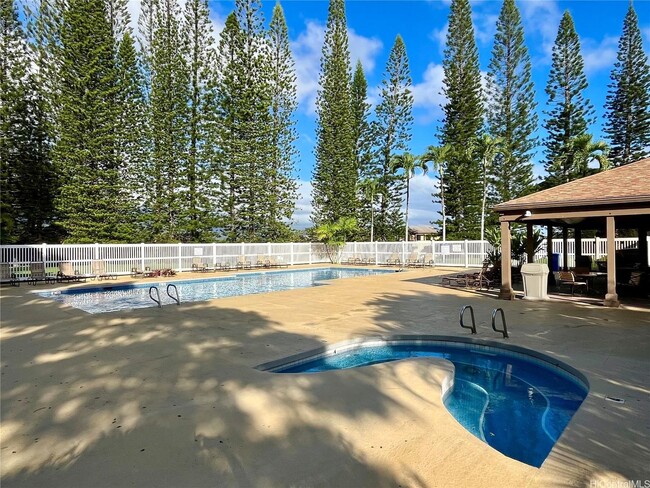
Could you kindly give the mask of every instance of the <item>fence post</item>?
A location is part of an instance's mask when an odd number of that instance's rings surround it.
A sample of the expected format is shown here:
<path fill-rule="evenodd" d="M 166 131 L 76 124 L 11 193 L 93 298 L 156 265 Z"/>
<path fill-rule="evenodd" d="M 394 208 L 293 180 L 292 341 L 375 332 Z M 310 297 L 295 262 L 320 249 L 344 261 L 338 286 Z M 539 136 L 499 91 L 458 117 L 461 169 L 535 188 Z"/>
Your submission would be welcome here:
<path fill-rule="evenodd" d="M 406 260 L 406 242 L 404 241 L 402 241 L 402 264 L 405 264 Z"/>
<path fill-rule="evenodd" d="M 309 242 L 309 250 L 308 255 L 309 253 L 308 264 L 311 265 L 312 263 L 312 244 L 313 243 Z"/>
<path fill-rule="evenodd" d="M 290 263 L 293 267 L 294 263 L 294 244 L 292 241 L 290 244 Z"/>
<path fill-rule="evenodd" d="M 99 243 L 95 243 L 95 247 L 94 258 L 95 260 L 99 260 Z"/>
<path fill-rule="evenodd" d="M 354 257 L 357 257 L 357 244 L 356 240 L 353 244 L 353 253 Z"/>
<path fill-rule="evenodd" d="M 42 261 L 44 266 L 46 265 L 47 257 L 47 245 L 46 243 L 42 243 Z"/>
<path fill-rule="evenodd" d="M 143 243 L 141 243 L 141 267 L 140 269 L 144 271 L 145 269 L 145 244 Z"/>
<path fill-rule="evenodd" d="M 596 237 L 595 240 L 595 260 L 597 260 L 601 257 L 600 254 L 600 240 L 602 240 L 598 237 Z"/>
<path fill-rule="evenodd" d="M 212 265 L 215 266 L 217 262 L 216 255 L 217 244 L 213 242 L 212 244 L 213 250 L 213 260 Z"/>
<path fill-rule="evenodd" d="M 182 243 L 179 242 L 178 245 L 178 270 L 181 271 L 182 269 Z"/>
<path fill-rule="evenodd" d="M 245 244 L 243 241 L 241 244 L 241 255 L 245 258 L 246 253 L 245 252 Z"/>
<path fill-rule="evenodd" d="M 378 248 L 378 242 L 376 241 L 375 240 L 374 245 L 375 251 L 374 249 L 375 255 L 375 264 L 378 265 L 379 265 L 379 260 L 378 253 L 379 255 Z"/>
<path fill-rule="evenodd" d="M 465 268 L 468 268 L 469 266 L 468 246 L 468 242 L 467 238 L 464 242 L 465 263 Z"/>
<path fill-rule="evenodd" d="M 435 246 L 434 241 L 432 238 L 430 241 L 431 245 L 432 257 L 432 264 L 435 265 L 436 263 L 435 250 Z"/>

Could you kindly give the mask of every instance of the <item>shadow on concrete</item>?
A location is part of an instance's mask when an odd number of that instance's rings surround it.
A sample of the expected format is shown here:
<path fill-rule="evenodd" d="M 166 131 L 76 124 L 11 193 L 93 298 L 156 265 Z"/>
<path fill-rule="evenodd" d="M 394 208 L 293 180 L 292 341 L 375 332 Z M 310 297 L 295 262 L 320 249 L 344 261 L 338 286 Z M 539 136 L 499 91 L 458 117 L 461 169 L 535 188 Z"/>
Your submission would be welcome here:
<path fill-rule="evenodd" d="M 394 474 L 352 447 L 340 430 L 319 417 L 357 419 L 371 416 L 379 418 L 400 405 L 377 389 L 378 379 L 372 372 L 349 378 L 321 375 L 275 375 L 254 370 L 256 364 L 321 345 L 318 337 L 283 331 L 281 325 L 257 313 L 201 303 L 96 315 L 91 315 L 33 295 L 2 289 L 2 486 L 332 486 L 350 481 L 356 486 L 399 486 Z M 401 479 L 411 479 L 411 486 L 423 486 L 416 473 L 404 472 Z"/>

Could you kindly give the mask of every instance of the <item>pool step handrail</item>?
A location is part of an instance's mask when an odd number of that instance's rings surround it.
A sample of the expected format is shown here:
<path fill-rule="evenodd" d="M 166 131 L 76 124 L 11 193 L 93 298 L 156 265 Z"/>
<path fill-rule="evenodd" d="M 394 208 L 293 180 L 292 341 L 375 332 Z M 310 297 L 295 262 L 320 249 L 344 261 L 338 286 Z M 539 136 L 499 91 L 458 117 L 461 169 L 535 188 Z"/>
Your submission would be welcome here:
<path fill-rule="evenodd" d="M 178 290 L 175 284 L 168 284 L 166 290 L 166 292 L 169 297 L 175 301 L 178 306 L 180 305 L 180 298 Z M 174 288 L 172 289 L 175 290 L 175 296 L 173 296 L 170 292 L 170 288 Z"/>
<path fill-rule="evenodd" d="M 499 332 L 503 334 L 503 338 L 508 338 L 509 336 L 507 331 L 507 327 L 505 315 L 503 308 L 497 308 L 493 310 L 492 317 L 492 328 L 495 332 Z M 501 317 L 502 321 L 503 329 L 497 329 L 495 325 L 497 312 L 501 312 Z"/>
<path fill-rule="evenodd" d="M 473 309 L 471 305 L 464 305 L 460 310 L 460 314 L 459 318 L 460 322 L 460 326 L 463 328 L 470 329 L 472 334 L 476 334 L 476 330 L 475 319 Z M 466 309 L 469 309 L 471 318 L 472 325 L 468 326 L 464 325 L 464 314 Z"/>
<path fill-rule="evenodd" d="M 149 289 L 149 296 L 153 301 L 157 303 L 159 309 L 162 307 L 161 303 L 159 290 L 157 286 L 151 286 Z M 155 290 L 156 296 L 157 297 L 154 297 L 152 292 Z"/>

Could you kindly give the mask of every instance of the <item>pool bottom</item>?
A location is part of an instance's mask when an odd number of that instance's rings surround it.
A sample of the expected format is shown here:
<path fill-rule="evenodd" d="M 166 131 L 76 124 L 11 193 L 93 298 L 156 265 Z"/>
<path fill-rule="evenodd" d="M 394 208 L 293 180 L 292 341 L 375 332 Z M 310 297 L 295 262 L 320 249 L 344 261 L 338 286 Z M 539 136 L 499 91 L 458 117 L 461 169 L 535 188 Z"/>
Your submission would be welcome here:
<path fill-rule="evenodd" d="M 586 379 L 576 370 L 547 356 L 521 348 L 458 338 L 431 336 L 421 336 L 416 340 L 411 336 L 401 336 L 407 339 L 391 338 L 367 341 L 356 341 L 262 365 L 257 368 L 278 373 L 313 373 L 330 370 L 364 366 L 376 363 L 418 357 L 439 357 L 450 360 L 455 366 L 454 389 L 444 397 L 444 403 L 450 412 L 469 432 L 507 456 L 535 467 L 541 466 L 556 442 L 587 395 L 588 389 Z"/>

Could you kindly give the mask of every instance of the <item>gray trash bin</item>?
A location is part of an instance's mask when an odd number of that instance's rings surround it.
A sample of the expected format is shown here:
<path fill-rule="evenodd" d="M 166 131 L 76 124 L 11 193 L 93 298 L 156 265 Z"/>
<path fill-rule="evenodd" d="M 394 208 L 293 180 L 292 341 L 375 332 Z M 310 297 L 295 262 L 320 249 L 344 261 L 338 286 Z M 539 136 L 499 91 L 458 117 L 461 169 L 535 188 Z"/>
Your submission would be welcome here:
<path fill-rule="evenodd" d="M 524 299 L 537 300 L 547 300 L 548 298 L 547 292 L 549 268 L 546 264 L 536 263 L 530 263 L 522 265 L 521 272 L 523 278 L 524 288 Z"/>

